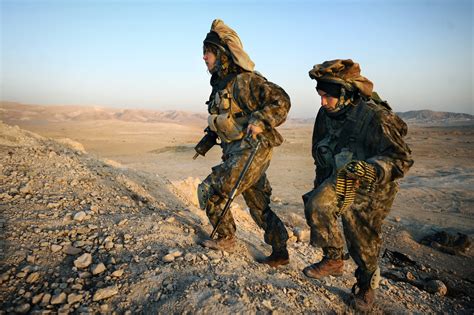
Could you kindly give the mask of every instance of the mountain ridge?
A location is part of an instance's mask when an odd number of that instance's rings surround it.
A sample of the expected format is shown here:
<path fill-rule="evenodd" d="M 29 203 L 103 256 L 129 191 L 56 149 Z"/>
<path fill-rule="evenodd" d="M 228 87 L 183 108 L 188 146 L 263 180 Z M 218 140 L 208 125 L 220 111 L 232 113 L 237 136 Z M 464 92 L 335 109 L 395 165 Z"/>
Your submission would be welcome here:
<path fill-rule="evenodd" d="M 34 105 L 2 101 L 0 104 L 0 112 L 2 112 L 2 120 L 10 124 L 20 122 L 34 121 L 51 122 L 83 121 L 92 120 L 117 120 L 129 122 L 164 123 L 168 123 L 205 124 L 207 117 L 207 113 L 203 112 L 202 113 L 180 110 L 167 110 L 163 111 L 152 109 L 121 109 L 105 107 L 91 106 L 64 105 L 58 106 Z M 395 112 L 408 123 L 422 124 L 427 123 L 442 123 L 465 122 L 469 123 L 474 121 L 474 116 L 466 113 L 443 112 L 424 109 L 425 110 L 415 110 L 404 112 Z M 303 118 L 291 117 L 291 113 L 288 122 L 299 124 L 310 124 L 314 123 L 315 117 Z"/>

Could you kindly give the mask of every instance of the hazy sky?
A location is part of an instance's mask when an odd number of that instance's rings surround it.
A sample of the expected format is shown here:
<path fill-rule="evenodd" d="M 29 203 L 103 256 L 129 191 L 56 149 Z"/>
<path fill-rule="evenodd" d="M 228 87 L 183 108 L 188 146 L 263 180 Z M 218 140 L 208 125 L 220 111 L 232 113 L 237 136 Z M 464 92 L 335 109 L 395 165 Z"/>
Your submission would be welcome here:
<path fill-rule="evenodd" d="M 314 90 L 315 81 L 309 79 L 308 72 L 314 64 L 336 58 L 350 58 L 360 63 L 363 74 L 374 82 L 375 90 L 398 111 L 425 109 L 473 113 L 473 1 L 452 0 L 440 1 L 233 1 L 41 1 L 1 1 L 1 99 L 33 104 L 61 104 L 206 111 L 205 103 L 210 92 L 209 77 L 202 59 L 202 42 L 214 18 L 219 18 L 237 31 L 257 70 L 286 90 L 292 99 L 291 117 L 314 116 L 320 101 Z"/>

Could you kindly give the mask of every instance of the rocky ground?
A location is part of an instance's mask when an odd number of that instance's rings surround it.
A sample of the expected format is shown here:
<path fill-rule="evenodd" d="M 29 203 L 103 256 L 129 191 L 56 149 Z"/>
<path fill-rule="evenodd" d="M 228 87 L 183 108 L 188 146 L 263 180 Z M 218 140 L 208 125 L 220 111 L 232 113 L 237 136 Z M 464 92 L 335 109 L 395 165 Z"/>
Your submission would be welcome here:
<path fill-rule="evenodd" d="M 192 191 L 197 181 L 191 177 L 179 190 L 163 177 L 123 167 L 114 161 L 97 159 L 87 154 L 79 143 L 68 140 L 56 141 L 0 123 L 0 245 L 1 249 L 0 284 L 0 313 L 33 313 L 37 314 L 60 313 L 201 313 L 205 314 L 246 312 L 255 313 L 311 313 L 318 312 L 351 313 L 348 303 L 355 265 L 348 259 L 343 277 L 317 281 L 305 278 L 301 271 L 303 267 L 320 259 L 322 252 L 307 245 L 307 227 L 288 224 L 292 236 L 290 246 L 291 264 L 277 270 L 257 263 L 255 257 L 269 254 L 270 248 L 262 242 L 263 234 L 253 222 L 247 210 L 235 205 L 232 210 L 238 225 L 238 250 L 232 253 L 211 251 L 196 244 L 198 240 L 208 235 L 211 229 L 204 213 L 194 206 L 192 195 L 186 196 L 182 191 Z M 472 255 L 452 256 L 415 242 L 396 219 L 385 225 L 386 247 L 390 249 L 381 261 L 382 279 L 375 313 L 473 313 L 474 294 L 473 275 L 461 272 L 472 265 Z M 414 261 L 403 255 L 396 252 L 422 252 L 424 260 Z M 451 262 L 452 268 L 444 269 L 437 268 L 437 261 Z"/>

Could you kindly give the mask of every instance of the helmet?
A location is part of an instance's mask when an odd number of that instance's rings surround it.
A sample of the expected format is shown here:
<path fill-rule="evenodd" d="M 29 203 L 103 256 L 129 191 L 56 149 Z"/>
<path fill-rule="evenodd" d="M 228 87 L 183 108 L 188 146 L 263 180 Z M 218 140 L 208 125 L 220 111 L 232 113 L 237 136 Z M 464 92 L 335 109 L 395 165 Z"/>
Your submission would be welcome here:
<path fill-rule="evenodd" d="M 326 61 L 321 64 L 314 65 L 313 69 L 309 71 L 310 78 L 319 81 L 342 85 L 347 91 L 352 92 L 358 91 L 363 95 L 367 97 L 371 96 L 373 88 L 373 83 L 366 78 L 360 75 L 360 68 L 358 63 L 354 63 L 351 59 L 335 59 L 337 60 Z"/>
<path fill-rule="evenodd" d="M 210 31 L 206 36 L 203 42 L 204 47 L 205 46 L 210 44 L 213 45 L 217 46 L 219 49 L 225 52 L 230 56 L 230 51 L 226 44 L 223 43 L 216 32 L 212 31 Z"/>
<path fill-rule="evenodd" d="M 228 26 L 220 19 L 215 19 L 211 25 L 211 29 L 204 40 L 204 45 L 209 44 L 213 44 L 221 48 L 225 50 L 223 51 L 229 52 L 234 62 L 243 69 L 247 71 L 253 71 L 255 65 L 243 48 L 242 42 L 236 32 Z"/>

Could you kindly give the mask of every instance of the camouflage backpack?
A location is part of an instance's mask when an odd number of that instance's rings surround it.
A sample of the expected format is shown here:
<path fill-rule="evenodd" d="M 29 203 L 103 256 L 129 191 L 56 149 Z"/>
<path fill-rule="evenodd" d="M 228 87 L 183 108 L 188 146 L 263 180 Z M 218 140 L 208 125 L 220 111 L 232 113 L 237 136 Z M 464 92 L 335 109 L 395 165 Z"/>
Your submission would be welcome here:
<path fill-rule="evenodd" d="M 392 109 L 388 102 L 381 99 L 377 92 L 373 91 L 372 93 L 369 101 L 371 100 L 376 104 L 382 106 L 391 111 L 392 111 Z"/>

